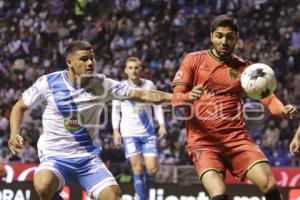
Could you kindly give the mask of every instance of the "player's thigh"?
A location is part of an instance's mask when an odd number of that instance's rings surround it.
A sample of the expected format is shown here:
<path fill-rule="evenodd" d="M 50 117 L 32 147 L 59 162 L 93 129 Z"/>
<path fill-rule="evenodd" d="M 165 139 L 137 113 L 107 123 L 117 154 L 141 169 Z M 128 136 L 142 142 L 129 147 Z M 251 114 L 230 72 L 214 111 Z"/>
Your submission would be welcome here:
<path fill-rule="evenodd" d="M 115 193 L 116 189 L 114 190 L 108 188 L 113 188 L 118 187 L 118 185 L 113 175 L 112 174 L 106 167 L 102 160 L 98 157 L 91 157 L 93 158 L 88 158 L 84 161 L 84 165 L 77 169 L 76 175 L 78 180 L 80 184 L 92 199 L 96 199 L 100 197 L 104 200 L 100 194 L 104 191 L 108 190 L 113 192 L 111 196 L 118 196 L 119 193 Z"/>
<path fill-rule="evenodd" d="M 221 150 L 217 148 L 201 148 L 197 149 L 189 149 L 189 153 L 194 163 L 197 173 L 199 176 L 200 181 L 201 181 L 211 197 L 214 196 L 224 194 L 226 193 L 226 189 L 224 181 L 225 165 L 223 162 L 222 155 L 222 150 Z"/>
<path fill-rule="evenodd" d="M 133 155 L 129 157 L 129 161 L 130 161 L 133 172 L 134 173 L 142 173 L 144 172 L 144 168 L 143 165 L 144 159 L 142 155 L 143 154 L 135 154 L 137 155 Z"/>
<path fill-rule="evenodd" d="M 144 156 L 145 165 L 146 169 L 149 174 L 153 175 L 157 172 L 159 167 L 158 164 L 158 160 L 157 156 Z"/>
<path fill-rule="evenodd" d="M 226 188 L 224 180 L 224 174 L 220 172 L 212 169 L 207 171 L 202 175 L 202 183 L 210 196 L 211 197 L 219 195 L 226 194 Z"/>
<path fill-rule="evenodd" d="M 38 193 L 42 193 L 51 191 L 53 194 L 57 191 L 61 189 L 63 184 L 61 182 L 63 181 L 60 181 L 61 177 L 58 177 L 58 176 L 53 170 L 44 168 L 37 169 L 39 170 L 35 172 L 34 177 L 34 184 L 35 188 Z"/>
<path fill-rule="evenodd" d="M 142 144 L 140 140 L 140 138 L 136 137 L 124 137 L 123 140 L 125 155 L 126 158 L 133 157 L 131 156 L 142 154 Z"/>
<path fill-rule="evenodd" d="M 142 137 L 141 139 L 141 143 L 142 143 L 141 147 L 142 149 L 142 153 L 144 157 L 151 157 L 156 156 L 158 155 L 157 146 L 157 137 L 154 135 L 150 135 L 152 136 Z"/>
<path fill-rule="evenodd" d="M 118 185 L 111 185 L 113 186 L 109 186 L 103 189 L 99 194 L 97 198 L 97 200 L 121 200 L 122 198 L 121 190 L 120 189 Z"/>
<path fill-rule="evenodd" d="M 250 180 L 256 185 L 265 193 L 272 189 L 276 187 L 276 181 L 273 175 L 270 167 L 268 163 L 266 162 L 259 162 L 261 163 L 257 163 L 251 167 L 252 168 L 248 170 L 246 174 L 247 178 Z"/>
<path fill-rule="evenodd" d="M 232 174 L 234 176 L 242 180 L 243 180 L 248 170 L 258 163 L 265 162 L 267 162 L 267 158 L 265 157 L 263 153 L 257 145 L 251 140 L 242 140 L 238 143 L 233 143 L 234 145 L 228 147 L 224 152 L 224 158 L 226 161 L 226 166 L 228 169 Z"/>
<path fill-rule="evenodd" d="M 225 172 L 225 165 L 221 156 L 222 155 L 222 151 L 216 148 L 199 148 L 195 149 L 189 149 L 189 154 L 191 158 L 192 159 L 197 173 L 201 181 L 203 174 L 204 174 L 208 171 L 213 170 L 224 174 Z"/>

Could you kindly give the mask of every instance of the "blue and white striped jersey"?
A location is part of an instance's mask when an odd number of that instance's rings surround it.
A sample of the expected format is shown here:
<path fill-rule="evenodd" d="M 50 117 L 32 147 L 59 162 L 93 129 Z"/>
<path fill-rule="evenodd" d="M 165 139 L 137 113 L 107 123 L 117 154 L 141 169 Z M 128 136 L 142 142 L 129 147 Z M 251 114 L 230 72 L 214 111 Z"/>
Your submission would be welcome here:
<path fill-rule="evenodd" d="M 102 110 L 106 102 L 115 99 L 124 99 L 129 95 L 130 87 L 108 78 L 101 74 L 94 74 L 90 79 L 84 88 L 78 88 L 70 82 L 67 76 L 67 70 L 56 72 L 41 77 L 29 88 L 23 94 L 23 100 L 25 104 L 29 108 L 37 104 L 43 105 L 44 112 L 42 116 L 43 132 L 38 141 L 38 150 L 40 159 L 53 156 L 62 156 L 67 158 L 82 157 L 93 155 L 99 155 L 101 148 L 100 144 L 98 140 L 100 116 Z"/>
<path fill-rule="evenodd" d="M 113 128 L 115 129 L 119 128 L 121 133 L 122 137 L 140 137 L 147 136 L 155 134 L 153 119 L 152 106 L 153 106 L 154 113 L 157 120 L 160 125 L 164 125 L 164 117 L 162 107 L 161 105 L 155 105 L 147 103 L 141 103 L 131 100 L 113 100 L 112 116 L 112 120 Z M 134 85 L 127 80 L 122 81 L 121 83 L 129 86 L 130 87 L 139 88 L 147 90 L 155 90 L 156 88 L 153 82 L 145 79 L 141 79 L 140 83 L 138 85 Z"/>

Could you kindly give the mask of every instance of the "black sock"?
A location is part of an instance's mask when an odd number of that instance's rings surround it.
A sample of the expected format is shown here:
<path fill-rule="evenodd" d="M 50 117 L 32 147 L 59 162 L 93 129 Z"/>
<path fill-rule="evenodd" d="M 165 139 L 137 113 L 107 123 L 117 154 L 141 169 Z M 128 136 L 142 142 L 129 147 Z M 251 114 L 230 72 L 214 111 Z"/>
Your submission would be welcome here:
<path fill-rule="evenodd" d="M 283 200 L 283 198 L 280 192 L 278 187 L 275 188 L 268 192 L 263 195 L 266 197 L 266 200 Z"/>
<path fill-rule="evenodd" d="M 211 198 L 211 200 L 228 200 L 228 196 L 225 194 L 221 194 L 223 195 L 218 195 Z"/>

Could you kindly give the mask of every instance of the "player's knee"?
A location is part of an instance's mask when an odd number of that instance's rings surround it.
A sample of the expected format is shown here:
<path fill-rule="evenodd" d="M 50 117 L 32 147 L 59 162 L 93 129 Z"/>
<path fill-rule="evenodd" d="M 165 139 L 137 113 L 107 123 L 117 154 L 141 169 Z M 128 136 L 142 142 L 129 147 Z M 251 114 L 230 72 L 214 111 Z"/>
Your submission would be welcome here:
<path fill-rule="evenodd" d="M 261 182 L 259 186 L 262 192 L 265 193 L 266 193 L 272 190 L 276 187 L 277 187 L 277 185 L 276 181 L 273 176 L 266 175 L 265 177 L 261 179 Z"/>
<path fill-rule="evenodd" d="M 140 174 L 144 172 L 144 168 L 142 164 L 138 163 L 134 163 L 133 165 L 132 163 L 132 169 L 135 174 L 137 173 Z"/>
<path fill-rule="evenodd" d="M 159 168 L 158 166 L 154 166 L 152 167 L 147 169 L 147 173 L 151 176 L 157 175 L 155 174 L 158 172 Z"/>
<path fill-rule="evenodd" d="M 102 191 L 100 193 L 98 196 L 97 200 L 121 200 L 122 198 L 122 194 L 120 189 L 119 186 L 113 185 L 115 186 L 110 186 L 106 188 Z"/>
<path fill-rule="evenodd" d="M 34 186 L 36 191 L 42 198 L 43 199 L 50 199 L 55 193 L 57 189 L 57 187 L 54 183 L 54 182 L 50 180 L 45 178 L 39 177 L 36 176 L 34 180 Z"/>
<path fill-rule="evenodd" d="M 44 181 L 39 181 L 34 184 L 36 192 L 39 193 L 37 194 L 43 198 L 41 199 L 49 199 L 55 194 L 55 190 L 53 186 L 52 188 L 50 183 L 45 181 L 43 182 Z"/>

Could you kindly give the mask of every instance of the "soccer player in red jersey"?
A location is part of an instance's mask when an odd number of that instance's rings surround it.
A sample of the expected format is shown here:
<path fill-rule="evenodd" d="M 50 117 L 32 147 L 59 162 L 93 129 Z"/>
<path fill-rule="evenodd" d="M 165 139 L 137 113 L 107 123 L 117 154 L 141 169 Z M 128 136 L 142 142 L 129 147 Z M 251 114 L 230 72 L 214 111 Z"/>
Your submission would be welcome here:
<path fill-rule="evenodd" d="M 225 15 L 219 15 L 211 22 L 211 36 L 212 48 L 208 50 L 194 52 L 187 54 L 174 78 L 173 84 L 174 88 L 173 103 L 174 106 L 186 106 L 190 103 L 189 116 L 193 116 L 186 121 L 188 152 L 194 163 L 197 172 L 204 186 L 213 200 L 227 200 L 228 198 L 224 181 L 225 177 L 225 171 L 228 170 L 236 177 L 242 180 L 246 177 L 254 183 L 264 194 L 267 200 L 283 200 L 272 173 L 271 169 L 266 158 L 260 149 L 250 137 L 245 127 L 243 116 L 243 104 L 242 99 L 243 91 L 240 81 L 240 76 L 243 71 L 251 62 L 232 54 L 239 35 L 238 25 L 235 19 Z M 292 105 L 288 105 L 284 106 L 278 98 L 273 94 L 265 98 L 260 101 L 269 109 L 272 114 L 289 119 L 294 117 L 296 110 Z"/>

